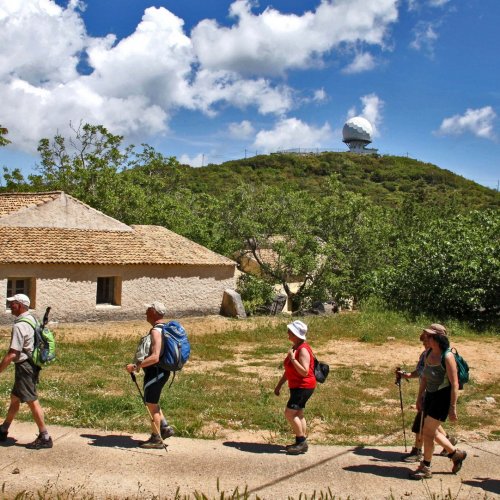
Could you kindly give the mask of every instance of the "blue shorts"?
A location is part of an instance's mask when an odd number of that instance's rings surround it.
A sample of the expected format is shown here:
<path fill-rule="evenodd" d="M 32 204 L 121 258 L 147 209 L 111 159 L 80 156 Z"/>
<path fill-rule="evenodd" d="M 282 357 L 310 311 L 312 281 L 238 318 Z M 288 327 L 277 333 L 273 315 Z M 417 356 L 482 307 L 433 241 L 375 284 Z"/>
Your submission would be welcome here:
<path fill-rule="evenodd" d="M 170 372 L 155 366 L 144 368 L 144 397 L 145 403 L 158 404 L 159 402 L 162 390 L 170 375 Z"/>
<path fill-rule="evenodd" d="M 287 408 L 295 410 L 301 410 L 305 408 L 307 402 L 312 395 L 315 389 L 294 388 L 290 388 L 290 397 L 287 403 Z"/>

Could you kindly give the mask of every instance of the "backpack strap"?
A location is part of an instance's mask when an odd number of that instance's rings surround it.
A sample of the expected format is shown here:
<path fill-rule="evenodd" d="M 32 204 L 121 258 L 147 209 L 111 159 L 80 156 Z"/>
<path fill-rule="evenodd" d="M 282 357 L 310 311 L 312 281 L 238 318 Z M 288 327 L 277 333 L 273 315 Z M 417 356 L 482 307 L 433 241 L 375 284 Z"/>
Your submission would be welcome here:
<path fill-rule="evenodd" d="M 22 317 L 15 320 L 15 324 L 23 322 L 23 323 L 27 323 L 29 325 L 33 328 L 34 336 L 34 345 L 36 341 L 37 334 L 36 330 L 39 325 L 39 324 L 36 319 L 33 321 L 26 317 Z M 41 367 L 35 364 L 31 353 L 29 353 L 23 348 L 22 353 L 23 351 L 26 355 L 31 366 L 36 370 L 41 370 Z"/>
<path fill-rule="evenodd" d="M 445 362 L 445 358 L 448 353 L 453 352 L 451 348 L 447 348 L 441 355 L 441 364 L 443 368 L 446 368 Z"/>

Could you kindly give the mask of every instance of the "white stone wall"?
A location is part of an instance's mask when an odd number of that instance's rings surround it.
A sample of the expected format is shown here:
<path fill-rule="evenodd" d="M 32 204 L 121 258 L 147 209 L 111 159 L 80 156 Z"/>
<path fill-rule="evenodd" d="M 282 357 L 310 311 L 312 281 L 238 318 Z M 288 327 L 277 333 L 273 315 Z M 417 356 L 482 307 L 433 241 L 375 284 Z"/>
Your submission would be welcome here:
<path fill-rule="evenodd" d="M 235 288 L 234 268 L 230 266 L 85 266 L 63 265 L 0 265 L 0 323 L 4 324 L 12 322 L 12 317 L 5 304 L 7 285 L 7 278 L 36 277 L 35 308 L 35 315 L 42 317 L 46 307 L 52 306 L 51 319 L 57 321 L 118 320 L 142 318 L 145 312 L 144 304 L 158 300 L 164 302 L 168 309 L 167 316 L 181 317 L 188 315 L 219 314 L 224 290 L 228 288 Z M 96 297 L 97 277 L 119 277 L 121 281 L 121 306 L 96 306 Z"/>

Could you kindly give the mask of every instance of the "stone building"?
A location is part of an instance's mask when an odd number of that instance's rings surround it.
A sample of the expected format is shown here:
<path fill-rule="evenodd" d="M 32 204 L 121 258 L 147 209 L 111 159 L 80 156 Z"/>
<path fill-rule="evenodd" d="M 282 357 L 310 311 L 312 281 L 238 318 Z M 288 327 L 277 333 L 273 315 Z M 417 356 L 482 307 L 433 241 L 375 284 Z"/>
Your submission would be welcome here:
<path fill-rule="evenodd" d="M 141 225 L 129 226 L 98 211 L 63 192 L 45 192 L 41 193 L 0 193 L 0 306 L 0 323 L 10 323 L 12 319 L 5 298 L 16 293 L 25 293 L 30 297 L 35 314 L 41 317 L 47 305 L 52 307 L 51 319 L 59 321 L 108 320 L 138 319 L 144 317 L 144 304 L 157 300 L 163 301 L 167 307 L 169 316 L 218 314 L 225 288 L 235 288 L 235 262 L 162 227 Z"/>

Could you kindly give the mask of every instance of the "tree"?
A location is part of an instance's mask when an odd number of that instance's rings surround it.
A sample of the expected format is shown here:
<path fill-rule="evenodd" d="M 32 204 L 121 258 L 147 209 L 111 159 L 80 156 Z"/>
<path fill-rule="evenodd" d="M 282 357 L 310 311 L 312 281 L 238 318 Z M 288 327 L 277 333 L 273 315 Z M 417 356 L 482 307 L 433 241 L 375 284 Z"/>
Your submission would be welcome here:
<path fill-rule="evenodd" d="M 12 142 L 5 137 L 8 133 L 8 129 L 4 127 L 0 124 L 0 148 L 1 146 L 5 146 L 10 143 Z"/>
<path fill-rule="evenodd" d="M 473 320 L 488 320 L 498 321 L 500 288 L 500 249 L 498 245 L 500 238 L 500 214 L 494 210 L 486 210 L 457 215 L 446 219 L 436 216 L 415 232 L 412 240 L 402 240 L 396 244 L 393 261 L 375 274 L 378 285 L 378 292 L 390 306 L 417 314 L 428 313 L 442 319 L 452 317 Z"/>
<path fill-rule="evenodd" d="M 221 202 L 219 228 L 215 233 L 220 235 L 220 240 L 214 249 L 226 255 L 232 255 L 241 260 L 242 254 L 250 254 L 259 266 L 261 278 L 272 284 L 281 284 L 294 310 L 304 307 L 313 300 L 329 300 L 361 295 L 366 277 L 383 258 L 384 240 L 388 232 L 383 218 L 365 198 L 344 191 L 334 177 L 324 187 L 319 197 L 304 191 L 298 191 L 285 185 L 281 188 L 269 187 L 258 189 L 242 185 Z M 299 283 L 297 287 L 291 285 Z"/>

